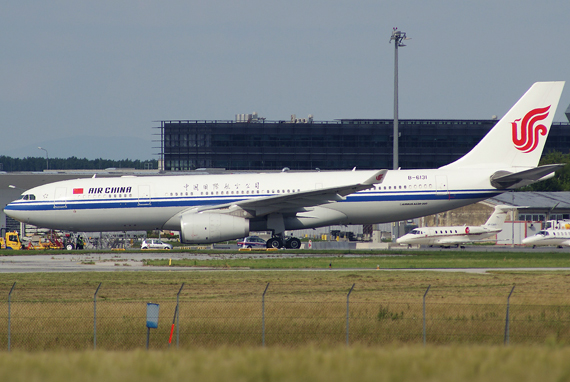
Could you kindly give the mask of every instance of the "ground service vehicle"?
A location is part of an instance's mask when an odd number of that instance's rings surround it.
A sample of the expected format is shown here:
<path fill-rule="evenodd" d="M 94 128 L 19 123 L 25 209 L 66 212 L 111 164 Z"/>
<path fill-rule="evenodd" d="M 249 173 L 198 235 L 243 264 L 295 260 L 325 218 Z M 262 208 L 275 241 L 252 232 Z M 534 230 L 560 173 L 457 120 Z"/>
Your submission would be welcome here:
<path fill-rule="evenodd" d="M 261 238 L 257 236 L 249 236 L 242 239 L 243 240 L 238 240 L 237 244 L 242 248 L 266 248 L 266 241 Z"/>
<path fill-rule="evenodd" d="M 165 243 L 158 239 L 147 239 L 143 241 L 141 245 L 141 249 L 161 249 L 170 250 L 172 249 L 172 245 L 167 243 Z"/>
<path fill-rule="evenodd" d="M 26 246 L 25 244 L 25 249 L 32 250 L 38 250 L 59 249 L 63 249 L 64 247 L 62 242 L 56 234 L 52 231 L 49 235 L 47 239 L 42 240 L 42 238 L 38 235 L 33 235 L 30 242 Z"/>
<path fill-rule="evenodd" d="M 18 232 L 14 231 L 12 232 L 7 232 L 1 237 L 0 238 L 0 248 L 3 249 L 9 249 L 18 250 L 22 249 L 22 246 L 20 241 L 19 238 Z"/>

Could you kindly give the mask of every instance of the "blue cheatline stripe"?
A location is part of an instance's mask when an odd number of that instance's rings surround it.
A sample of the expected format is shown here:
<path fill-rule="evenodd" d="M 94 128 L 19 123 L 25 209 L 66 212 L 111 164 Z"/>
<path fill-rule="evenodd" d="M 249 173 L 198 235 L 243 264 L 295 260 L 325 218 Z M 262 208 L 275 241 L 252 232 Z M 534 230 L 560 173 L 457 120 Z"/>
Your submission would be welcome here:
<path fill-rule="evenodd" d="M 186 207 L 222 204 L 251 199 L 251 197 L 244 195 L 243 197 L 229 196 L 176 197 L 167 199 L 163 197 L 140 201 L 136 198 L 79 200 L 69 200 L 54 207 L 54 201 L 42 202 L 16 201 L 6 206 L 4 210 L 26 211 L 69 210 L 107 209 L 128 208 Z M 439 193 L 400 192 L 361 193 L 349 195 L 344 202 L 373 202 L 396 201 L 425 201 L 448 200 L 485 199 L 501 194 L 495 190 L 470 190 L 466 191 L 454 191 Z M 254 195 L 255 198 L 271 195 Z"/>

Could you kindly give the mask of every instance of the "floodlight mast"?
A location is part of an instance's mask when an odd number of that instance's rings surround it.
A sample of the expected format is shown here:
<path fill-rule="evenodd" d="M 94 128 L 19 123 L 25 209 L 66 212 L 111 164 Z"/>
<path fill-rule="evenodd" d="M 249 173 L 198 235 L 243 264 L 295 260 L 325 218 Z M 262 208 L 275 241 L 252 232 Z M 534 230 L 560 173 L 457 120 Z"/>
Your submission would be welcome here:
<path fill-rule="evenodd" d="M 406 33 L 400 31 L 394 26 L 391 37 L 389 41 L 390 43 L 394 40 L 395 52 L 394 79 L 394 117 L 393 140 L 393 169 L 396 170 L 399 168 L 398 157 L 399 157 L 398 140 L 399 136 L 398 125 L 398 48 L 406 46 L 401 41 L 410 39 L 406 37 Z"/>
<path fill-rule="evenodd" d="M 37 148 L 46 152 L 46 169 L 49 170 L 49 158 L 47 149 L 40 147 Z"/>

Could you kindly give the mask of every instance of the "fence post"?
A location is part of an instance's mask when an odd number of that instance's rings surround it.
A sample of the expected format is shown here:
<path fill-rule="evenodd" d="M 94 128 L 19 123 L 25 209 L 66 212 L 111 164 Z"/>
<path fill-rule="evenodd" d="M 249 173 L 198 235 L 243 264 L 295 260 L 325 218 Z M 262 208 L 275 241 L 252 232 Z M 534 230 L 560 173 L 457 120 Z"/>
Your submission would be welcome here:
<path fill-rule="evenodd" d="M 177 301 L 175 314 L 176 316 L 176 327 L 177 337 L 176 341 L 177 345 L 177 348 L 179 348 L 179 297 L 182 290 L 185 284 L 186 283 L 182 283 L 181 287 L 177 295 Z"/>
<path fill-rule="evenodd" d="M 427 289 L 423 296 L 423 344 L 425 347 L 426 343 L 426 297 L 431 286 L 431 284 L 429 284 Z"/>
<path fill-rule="evenodd" d="M 93 345 L 94 343 L 94 351 L 96 348 L 96 319 L 97 315 L 96 304 L 96 300 L 98 292 L 102 283 L 100 283 L 97 288 L 94 295 L 94 336 Z"/>
<path fill-rule="evenodd" d="M 515 288 L 515 285 L 513 285 L 513 287 L 507 299 L 506 321 L 505 325 L 504 344 L 504 345 L 508 345 L 509 343 L 509 312 L 510 302 L 510 298 Z"/>
<path fill-rule="evenodd" d="M 265 295 L 269 286 L 270 283 L 268 283 L 262 295 L 262 346 L 265 347 L 265 302 L 264 304 Z"/>
<path fill-rule="evenodd" d="M 350 295 L 354 288 L 355 284 L 353 284 L 350 290 L 347 295 L 347 301 L 346 320 L 346 344 L 348 347 L 349 343 L 349 299 Z"/>
<path fill-rule="evenodd" d="M 9 293 L 8 302 L 8 351 L 11 351 L 11 299 L 12 293 L 15 287 L 16 283 L 15 281 Z"/>

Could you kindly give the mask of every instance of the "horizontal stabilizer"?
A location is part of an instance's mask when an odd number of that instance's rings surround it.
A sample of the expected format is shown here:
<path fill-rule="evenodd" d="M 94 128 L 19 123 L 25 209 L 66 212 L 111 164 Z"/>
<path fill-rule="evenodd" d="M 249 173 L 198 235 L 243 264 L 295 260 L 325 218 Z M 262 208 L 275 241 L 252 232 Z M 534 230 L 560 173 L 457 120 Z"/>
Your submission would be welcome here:
<path fill-rule="evenodd" d="M 512 173 L 504 171 L 498 171 L 491 176 L 491 185 L 498 189 L 505 189 L 511 187 L 521 187 L 533 183 L 550 174 L 551 174 L 565 166 L 565 164 L 550 164 L 515 173 Z"/>

